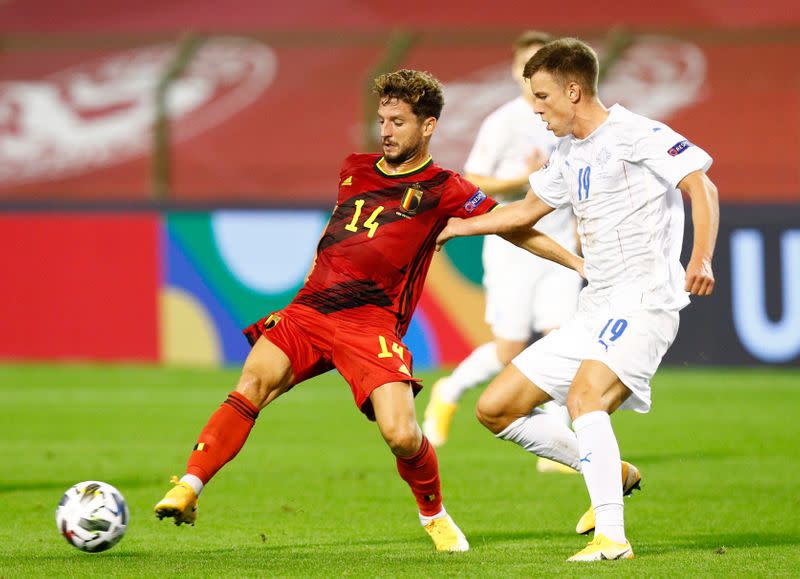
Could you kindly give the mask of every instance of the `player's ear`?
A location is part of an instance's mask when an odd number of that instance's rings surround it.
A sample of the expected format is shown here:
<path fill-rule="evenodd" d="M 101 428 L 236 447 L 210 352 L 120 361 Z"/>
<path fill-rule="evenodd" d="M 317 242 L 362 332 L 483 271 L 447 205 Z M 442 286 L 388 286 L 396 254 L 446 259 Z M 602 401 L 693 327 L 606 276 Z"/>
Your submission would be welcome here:
<path fill-rule="evenodd" d="M 573 104 L 577 103 L 580 99 L 581 95 L 581 87 L 578 83 L 574 82 L 570 82 L 567 87 L 567 95 L 569 99 Z"/>
<path fill-rule="evenodd" d="M 423 121 L 423 136 L 430 137 L 433 133 L 436 127 L 437 123 L 437 119 L 434 117 L 429 117 Z"/>

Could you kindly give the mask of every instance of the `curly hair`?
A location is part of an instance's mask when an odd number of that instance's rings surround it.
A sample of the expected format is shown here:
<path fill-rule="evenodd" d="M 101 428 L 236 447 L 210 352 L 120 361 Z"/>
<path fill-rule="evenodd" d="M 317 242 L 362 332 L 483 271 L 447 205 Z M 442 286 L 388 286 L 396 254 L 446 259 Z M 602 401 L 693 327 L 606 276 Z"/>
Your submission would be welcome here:
<path fill-rule="evenodd" d="M 535 54 L 527 63 L 524 69 L 523 77 L 528 80 L 537 72 L 541 70 L 549 73 L 565 86 L 570 82 L 577 82 L 588 95 L 593 96 L 597 94 L 599 65 L 596 53 L 590 46 L 575 38 L 561 38 L 548 43 Z"/>
<path fill-rule="evenodd" d="M 392 98 L 396 98 L 409 104 L 413 112 L 420 120 L 431 117 L 438 119 L 444 105 L 444 100 L 441 82 L 428 72 L 406 69 L 402 69 L 397 71 L 381 75 L 374 79 L 373 92 L 378 95 L 381 101 Z"/>

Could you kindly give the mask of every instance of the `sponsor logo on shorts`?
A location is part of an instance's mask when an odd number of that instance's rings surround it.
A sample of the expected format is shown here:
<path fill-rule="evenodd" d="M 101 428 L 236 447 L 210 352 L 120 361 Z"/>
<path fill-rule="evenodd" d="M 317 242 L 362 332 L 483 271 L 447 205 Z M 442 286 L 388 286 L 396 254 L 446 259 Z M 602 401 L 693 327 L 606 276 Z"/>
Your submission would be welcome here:
<path fill-rule="evenodd" d="M 679 142 L 674 145 L 668 150 L 668 154 L 674 157 L 680 154 L 693 145 L 688 140 L 684 140 Z"/>
<path fill-rule="evenodd" d="M 486 195 L 483 191 L 479 190 L 465 203 L 464 208 L 467 213 L 472 213 L 483 201 L 487 199 Z"/>

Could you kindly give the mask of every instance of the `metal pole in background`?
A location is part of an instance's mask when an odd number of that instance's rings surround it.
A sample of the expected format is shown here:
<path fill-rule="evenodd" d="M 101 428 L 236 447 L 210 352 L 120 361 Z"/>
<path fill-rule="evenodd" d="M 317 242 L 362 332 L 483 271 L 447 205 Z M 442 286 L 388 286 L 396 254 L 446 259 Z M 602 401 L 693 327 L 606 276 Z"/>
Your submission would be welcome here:
<path fill-rule="evenodd" d="M 164 71 L 158 82 L 154 97 L 155 101 L 155 119 L 153 131 L 152 169 L 151 173 L 152 187 L 152 199 L 159 201 L 163 201 L 169 198 L 171 190 L 171 166 L 169 125 L 168 92 L 171 85 L 183 72 L 189 64 L 206 38 L 194 34 L 190 34 L 180 39 L 175 56 Z"/>
<path fill-rule="evenodd" d="M 417 34 L 404 30 L 396 30 L 390 37 L 385 55 L 370 72 L 365 80 L 363 107 L 363 130 L 362 139 L 364 151 L 377 151 L 380 144 L 375 129 L 375 104 L 371 97 L 374 78 L 382 74 L 395 70 L 401 63 L 418 38 Z"/>
<path fill-rule="evenodd" d="M 610 71 L 614 66 L 624 55 L 626 50 L 634 44 L 635 40 L 634 36 L 630 31 L 620 28 L 618 29 L 613 29 L 607 34 L 605 49 L 602 57 L 599 63 L 599 85 L 607 78 Z"/>

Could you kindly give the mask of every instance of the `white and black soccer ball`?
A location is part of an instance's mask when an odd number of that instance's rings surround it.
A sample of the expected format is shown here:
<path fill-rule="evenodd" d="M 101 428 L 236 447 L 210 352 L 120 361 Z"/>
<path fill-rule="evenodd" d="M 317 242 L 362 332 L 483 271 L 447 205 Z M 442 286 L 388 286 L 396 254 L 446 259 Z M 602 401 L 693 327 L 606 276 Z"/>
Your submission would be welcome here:
<path fill-rule="evenodd" d="M 109 549 L 121 540 L 126 531 L 129 518 L 129 511 L 123 496 L 115 487 L 101 481 L 86 481 L 75 484 L 65 492 L 56 510 L 56 522 L 59 531 L 71 545 L 85 552 L 99 552 Z"/>

